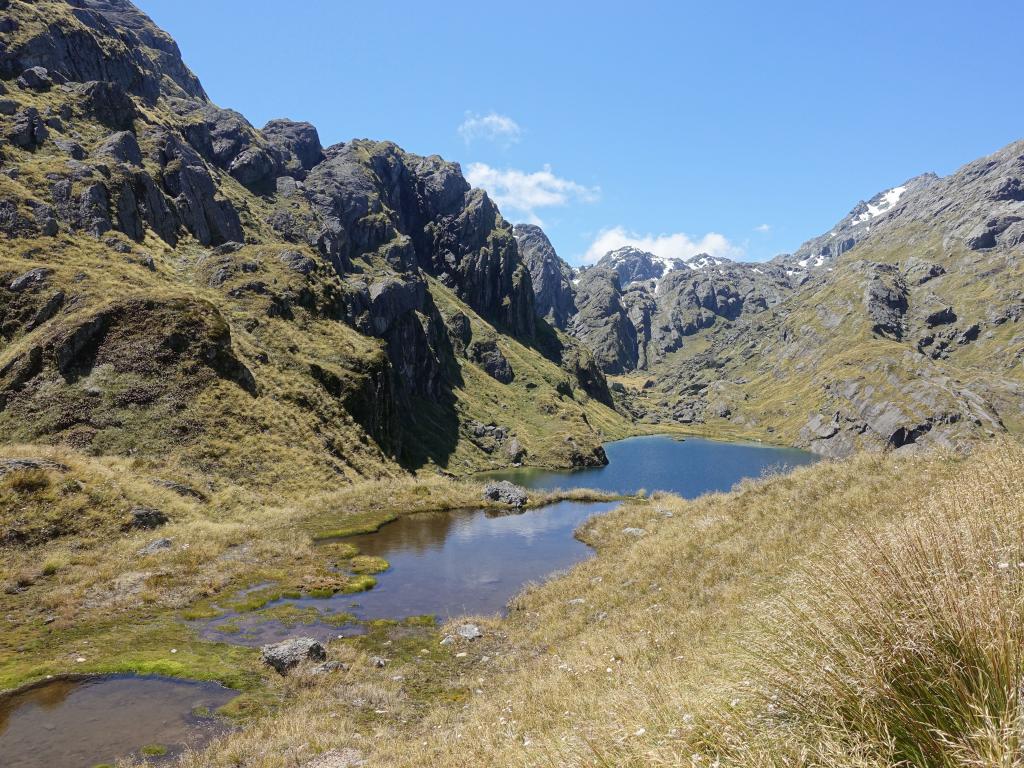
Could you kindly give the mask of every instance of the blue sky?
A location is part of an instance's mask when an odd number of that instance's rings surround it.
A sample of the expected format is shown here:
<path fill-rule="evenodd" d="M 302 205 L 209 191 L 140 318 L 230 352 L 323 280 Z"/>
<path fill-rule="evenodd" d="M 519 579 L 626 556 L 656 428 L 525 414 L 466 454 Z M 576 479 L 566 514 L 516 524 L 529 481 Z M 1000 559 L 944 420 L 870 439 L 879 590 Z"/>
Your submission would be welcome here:
<path fill-rule="evenodd" d="M 408 150 L 458 160 L 473 182 L 492 191 L 508 220 L 541 222 L 561 256 L 577 264 L 627 240 L 675 257 L 701 248 L 737 258 L 764 260 L 826 230 L 857 202 L 923 171 L 947 173 L 1024 135 L 1019 33 L 1024 29 L 1024 2 L 736 2 L 520 2 L 516 3 L 233 0 L 137 0 L 138 5 L 177 39 L 188 62 L 217 104 L 239 110 L 258 126 L 275 117 L 310 120 L 326 144 L 361 137 L 393 140 Z"/>

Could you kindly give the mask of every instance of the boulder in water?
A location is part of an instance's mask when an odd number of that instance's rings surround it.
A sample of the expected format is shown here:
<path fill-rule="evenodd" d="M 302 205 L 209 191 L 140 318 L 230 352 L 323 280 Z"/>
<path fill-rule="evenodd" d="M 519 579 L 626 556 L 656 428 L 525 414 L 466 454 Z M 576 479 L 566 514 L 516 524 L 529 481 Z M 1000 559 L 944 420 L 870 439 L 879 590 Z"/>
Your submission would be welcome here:
<path fill-rule="evenodd" d="M 485 487 L 483 495 L 484 500 L 495 501 L 517 507 L 522 507 L 528 502 L 528 495 L 523 489 L 508 481 L 489 482 Z"/>

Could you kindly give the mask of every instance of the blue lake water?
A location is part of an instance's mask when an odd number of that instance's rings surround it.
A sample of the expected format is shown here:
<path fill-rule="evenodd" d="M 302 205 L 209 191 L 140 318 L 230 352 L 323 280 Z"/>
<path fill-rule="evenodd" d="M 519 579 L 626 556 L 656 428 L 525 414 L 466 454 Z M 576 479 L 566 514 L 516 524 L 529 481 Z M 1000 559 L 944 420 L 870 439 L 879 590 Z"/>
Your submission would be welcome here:
<path fill-rule="evenodd" d="M 591 488 L 619 493 L 635 493 L 641 489 L 651 492 L 657 490 L 673 492 L 685 498 L 694 498 L 708 492 L 726 491 L 742 479 L 759 477 L 767 473 L 784 472 L 815 461 L 819 458 L 805 451 L 753 443 L 724 442 L 698 438 L 679 439 L 667 436 L 642 436 L 609 443 L 604 446 L 610 463 L 606 466 L 570 471 L 557 471 L 529 468 L 519 468 L 486 473 L 487 478 L 506 479 L 529 488 L 549 490 L 556 488 Z"/>
<path fill-rule="evenodd" d="M 503 613 L 508 600 L 530 582 L 540 581 L 593 555 L 592 550 L 574 537 L 574 532 L 587 518 L 614 508 L 616 503 L 561 502 L 537 509 L 515 512 L 463 510 L 403 516 L 376 532 L 346 538 L 364 554 L 385 557 L 391 568 L 377 576 L 377 586 L 365 593 L 319 598 L 286 599 L 275 603 L 314 607 L 324 615 L 351 614 L 358 619 L 397 618 L 431 614 L 441 619 L 471 614 Z M 730 443 L 699 439 L 681 440 L 663 436 L 644 436 L 606 444 L 609 465 L 567 473 L 525 468 L 486 474 L 494 478 L 507 479 L 532 489 L 589 487 L 619 493 L 665 490 L 690 498 L 709 492 L 730 490 L 740 480 L 788 470 L 817 460 L 813 455 L 797 450 L 747 443 Z M 234 636 L 217 632 L 217 622 L 234 620 L 230 616 L 205 626 L 204 635 L 232 642 L 254 644 L 304 633 L 328 637 L 353 630 L 320 623 L 289 627 L 255 620 Z"/>

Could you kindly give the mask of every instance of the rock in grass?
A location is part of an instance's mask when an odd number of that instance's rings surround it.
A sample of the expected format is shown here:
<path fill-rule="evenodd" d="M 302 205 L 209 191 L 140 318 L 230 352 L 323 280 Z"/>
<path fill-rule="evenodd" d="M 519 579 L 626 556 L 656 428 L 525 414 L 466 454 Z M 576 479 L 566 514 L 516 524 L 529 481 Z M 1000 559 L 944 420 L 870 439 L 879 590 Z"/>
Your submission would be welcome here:
<path fill-rule="evenodd" d="M 517 438 L 514 436 L 508 444 L 506 449 L 510 459 L 514 463 L 520 463 L 526 455 L 526 451 L 522 446 Z"/>
<path fill-rule="evenodd" d="M 18 78 L 17 83 L 20 88 L 40 92 L 48 91 L 53 85 L 53 80 L 46 68 L 39 66 L 27 68 Z"/>
<path fill-rule="evenodd" d="M 52 274 L 52 270 L 40 267 L 30 270 L 14 279 L 9 286 L 9 290 L 18 293 L 42 285 L 48 278 Z"/>
<path fill-rule="evenodd" d="M 137 551 L 137 554 L 141 556 L 147 556 L 152 555 L 160 551 L 166 550 L 171 548 L 173 544 L 173 540 L 165 537 L 156 539 Z"/>
<path fill-rule="evenodd" d="M 304 765 L 303 768 L 358 768 L 367 764 L 366 763 L 360 751 L 352 748 L 345 748 L 332 750 L 322 754 Z"/>
<path fill-rule="evenodd" d="M 169 519 L 162 511 L 151 507 L 145 507 L 142 506 L 133 508 L 130 512 L 131 516 L 130 527 L 137 529 L 153 529 L 158 527 L 167 523 Z"/>
<path fill-rule="evenodd" d="M 646 530 L 642 528 L 634 527 L 627 527 L 622 529 L 622 533 L 628 535 L 636 537 L 640 537 L 646 535 Z"/>
<path fill-rule="evenodd" d="M 261 655 L 264 662 L 272 667 L 281 675 L 286 675 L 289 670 L 305 660 L 326 661 L 326 652 L 322 644 L 310 636 L 286 640 L 276 644 L 261 646 Z"/>
<path fill-rule="evenodd" d="M 42 458 L 13 458 L 9 459 L 0 459 L 0 479 L 9 472 L 13 472 L 37 470 L 50 470 L 62 472 L 68 472 L 68 467 L 57 462 Z"/>
<path fill-rule="evenodd" d="M 483 636 L 483 634 L 478 625 L 468 623 L 458 626 L 456 631 L 459 636 L 470 641 L 477 639 Z"/>
<path fill-rule="evenodd" d="M 485 500 L 495 501 L 517 507 L 522 507 L 528 502 L 528 494 L 521 488 L 508 481 L 489 482 L 484 489 L 483 496 Z"/>

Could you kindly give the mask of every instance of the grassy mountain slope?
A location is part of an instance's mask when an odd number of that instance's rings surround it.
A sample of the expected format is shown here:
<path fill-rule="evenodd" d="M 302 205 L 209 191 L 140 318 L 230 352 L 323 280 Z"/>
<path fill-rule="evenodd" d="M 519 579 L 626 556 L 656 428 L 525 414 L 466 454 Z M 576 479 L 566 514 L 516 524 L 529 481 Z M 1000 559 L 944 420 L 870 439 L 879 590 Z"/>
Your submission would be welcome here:
<path fill-rule="evenodd" d="M 626 429 L 587 353 L 534 317 L 531 287 L 509 226 L 483 192 L 471 190 L 454 163 L 410 155 L 389 142 L 357 141 L 323 149 L 311 125 L 279 120 L 258 131 L 240 115 L 210 103 L 171 40 L 128 2 L 11 2 L 4 11 L 10 29 L 0 63 L 4 78 L 0 189 L 0 394 L 0 438 L 10 442 L 62 444 L 92 455 L 128 455 L 231 482 L 285 493 L 431 467 L 456 473 L 518 461 L 565 466 L 600 461 L 600 441 Z M 493 445 L 474 440 L 472 417 L 504 428 L 507 437 Z M 549 432 L 538 427 L 554 418 L 566 428 Z"/>
<path fill-rule="evenodd" d="M 710 432 L 746 432 L 830 455 L 846 455 L 858 449 L 933 445 L 962 446 L 1004 431 L 1021 431 L 1024 339 L 1018 327 L 1024 273 L 1021 228 L 1024 143 L 1019 142 L 968 165 L 951 176 L 911 186 L 891 207 L 870 218 L 860 205 L 828 236 L 810 242 L 799 261 L 782 259 L 773 269 L 787 268 L 796 286 L 779 301 L 698 327 L 680 340 L 679 347 L 646 370 L 626 378 L 625 406 L 647 420 L 681 423 Z M 654 389 L 640 388 L 650 378 Z"/>
<path fill-rule="evenodd" d="M 369 765 L 465 764 L 543 766 L 755 765 L 942 766 L 1013 765 L 1017 753 L 1019 628 L 1022 448 L 1016 443 L 995 443 L 965 459 L 938 452 L 923 456 L 873 454 L 803 468 L 788 476 L 747 482 L 734 491 L 687 502 L 666 495 L 627 505 L 586 525 L 580 535 L 598 548 L 598 557 L 519 597 L 506 621 L 481 620 L 486 637 L 443 647 L 418 638 L 381 671 L 356 658 L 351 676 L 339 685 L 306 679 L 289 690 L 286 707 L 185 762 L 189 766 L 283 766 L 299 742 L 305 745 L 299 763 L 331 750 L 358 749 Z M 637 526 L 647 532 L 640 538 L 623 531 Z"/>

